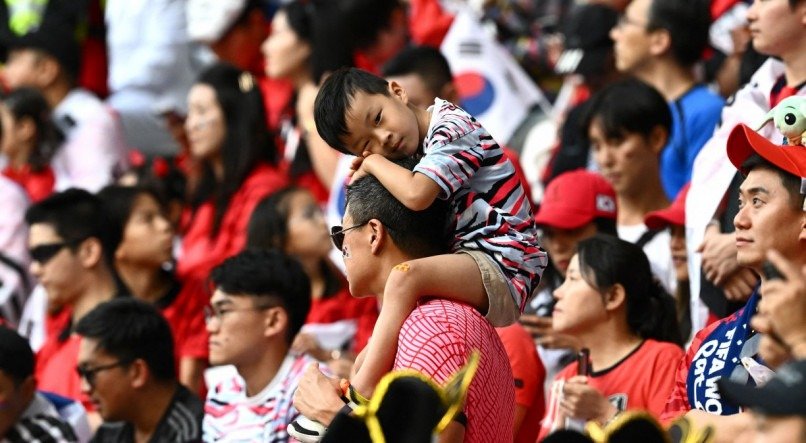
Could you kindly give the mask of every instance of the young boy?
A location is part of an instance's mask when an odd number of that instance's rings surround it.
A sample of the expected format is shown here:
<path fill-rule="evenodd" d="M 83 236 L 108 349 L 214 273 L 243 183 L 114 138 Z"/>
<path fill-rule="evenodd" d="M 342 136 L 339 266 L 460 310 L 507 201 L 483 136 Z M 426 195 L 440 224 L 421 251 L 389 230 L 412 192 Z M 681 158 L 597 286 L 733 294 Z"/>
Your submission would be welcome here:
<path fill-rule="evenodd" d="M 505 326 L 515 322 L 537 284 L 548 259 L 539 245 L 529 202 L 510 162 L 488 132 L 471 116 L 451 103 L 438 99 L 428 111 L 411 105 L 405 90 L 398 84 L 352 67 L 334 72 L 323 84 L 316 98 L 314 115 L 318 133 L 328 144 L 342 152 L 357 156 L 352 165 L 352 179 L 371 173 L 404 205 L 415 211 L 429 207 L 436 198 L 451 199 L 455 214 L 454 254 L 429 257 L 398 264 L 388 278 L 380 315 L 361 364 L 351 382 L 357 393 L 369 396 L 380 378 L 392 367 L 400 327 L 417 304 L 418 297 L 440 296 L 467 303 L 486 313 L 489 321 L 496 326 Z M 420 157 L 420 161 L 412 172 L 391 161 L 410 156 Z M 356 229 L 368 220 L 357 220 Z M 394 220 L 385 221 L 394 228 Z M 346 259 L 350 253 L 345 249 L 343 253 Z"/>

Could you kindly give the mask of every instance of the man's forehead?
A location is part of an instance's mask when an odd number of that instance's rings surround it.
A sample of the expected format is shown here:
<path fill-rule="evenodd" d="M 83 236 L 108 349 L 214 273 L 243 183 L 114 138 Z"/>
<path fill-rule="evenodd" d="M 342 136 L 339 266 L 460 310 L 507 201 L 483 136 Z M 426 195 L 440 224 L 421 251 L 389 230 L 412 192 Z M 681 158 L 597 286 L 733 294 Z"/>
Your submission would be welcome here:
<path fill-rule="evenodd" d="M 63 240 L 58 234 L 55 229 L 55 227 L 48 223 L 33 223 L 29 229 L 29 243 L 45 243 L 58 242 Z"/>
<path fill-rule="evenodd" d="M 780 176 L 774 171 L 764 168 L 755 168 L 748 172 L 746 177 L 739 187 L 740 192 L 744 193 L 761 191 L 766 192 L 773 192 L 779 189 L 783 190 L 784 186 Z"/>

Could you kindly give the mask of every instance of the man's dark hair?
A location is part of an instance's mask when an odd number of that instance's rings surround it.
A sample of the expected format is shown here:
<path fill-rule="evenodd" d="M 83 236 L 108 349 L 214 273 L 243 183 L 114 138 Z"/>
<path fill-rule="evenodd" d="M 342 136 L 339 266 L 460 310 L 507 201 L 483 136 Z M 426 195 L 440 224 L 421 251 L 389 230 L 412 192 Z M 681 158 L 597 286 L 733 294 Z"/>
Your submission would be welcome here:
<path fill-rule="evenodd" d="M 452 240 L 453 228 L 450 207 L 446 201 L 437 198 L 428 209 L 420 211 L 410 210 L 400 202 L 372 175 L 365 175 L 348 186 L 347 191 L 346 203 L 354 225 L 364 223 L 376 218 L 384 225 L 395 244 L 402 251 L 412 257 L 417 258 L 446 253 Z M 399 165 L 411 170 L 418 163 L 415 159 L 407 158 L 395 162 Z"/>
<path fill-rule="evenodd" d="M 159 311 L 151 304 L 129 297 L 120 297 L 98 305 L 79 321 L 75 330 L 78 335 L 97 341 L 99 349 L 125 362 L 130 363 L 138 359 L 143 360 L 156 380 L 171 381 L 176 379 L 173 337 L 168 323 Z"/>
<path fill-rule="evenodd" d="M 404 49 L 400 52 L 383 66 L 382 73 L 384 77 L 397 76 L 403 76 L 413 74 L 420 76 L 425 83 L 432 94 L 438 95 L 445 85 L 453 81 L 450 65 L 444 55 L 436 48 L 425 46 L 412 46 Z"/>
<path fill-rule="evenodd" d="M 25 217 L 26 223 L 30 226 L 36 224 L 45 224 L 51 226 L 59 237 L 74 251 L 81 242 L 89 238 L 97 238 L 102 246 L 105 261 L 110 271 L 114 274 L 114 254 L 121 241 L 122 231 L 116 228 L 110 223 L 107 212 L 100 199 L 87 191 L 75 188 L 71 188 L 65 191 L 57 193 L 31 206 L 26 212 Z"/>
<path fill-rule="evenodd" d="M 352 155 L 341 139 L 349 134 L 346 121 L 347 115 L 354 97 L 359 92 L 389 96 L 388 82 L 384 79 L 366 71 L 355 68 L 343 68 L 336 71 L 324 81 L 315 99 L 314 117 L 317 130 L 320 136 L 327 144 L 341 152 Z"/>
<path fill-rule="evenodd" d="M 34 354 L 27 340 L 19 335 L 15 330 L 8 328 L 4 326 L 0 326 L 0 371 L 5 374 L 18 386 L 34 373 Z"/>
<path fill-rule="evenodd" d="M 668 31 L 671 42 L 671 52 L 675 59 L 682 65 L 688 67 L 694 65 L 701 58 L 703 51 L 708 46 L 711 17 L 708 3 L 702 0 L 652 0 L 648 15 L 648 22 L 647 29 L 651 31 L 655 30 L 664 29 Z"/>
<path fill-rule="evenodd" d="M 400 0 L 340 0 L 342 11 L 342 19 L 349 31 L 349 44 L 355 49 L 365 49 L 375 44 L 380 33 L 391 26 L 393 13 L 398 9 L 403 10 L 403 5 Z"/>
<path fill-rule="evenodd" d="M 289 345 L 304 324 L 311 306 L 310 281 L 304 270 L 297 260 L 276 250 L 247 249 L 223 262 L 212 271 L 211 279 L 216 288 L 232 296 L 243 296 L 255 298 L 255 306 L 264 307 L 280 306 L 285 309 L 289 318 L 289 327 L 287 333 L 287 341 Z"/>
<path fill-rule="evenodd" d="M 669 135 L 672 124 L 672 116 L 668 104 L 660 93 L 650 85 L 633 78 L 629 78 L 608 85 L 592 97 L 581 120 L 580 130 L 586 138 L 590 127 L 594 120 L 598 120 L 601 125 L 604 135 L 608 139 L 619 140 L 630 134 L 639 134 L 644 137 L 649 137 L 656 127 L 661 126 Z"/>
<path fill-rule="evenodd" d="M 756 153 L 752 153 L 742 164 L 740 168 L 745 177 L 754 169 L 765 169 L 776 173 L 779 177 L 783 186 L 786 190 L 789 196 L 790 205 L 797 211 L 801 211 L 803 207 L 802 205 L 804 197 L 800 192 L 801 180 L 800 178 L 780 168 Z"/>

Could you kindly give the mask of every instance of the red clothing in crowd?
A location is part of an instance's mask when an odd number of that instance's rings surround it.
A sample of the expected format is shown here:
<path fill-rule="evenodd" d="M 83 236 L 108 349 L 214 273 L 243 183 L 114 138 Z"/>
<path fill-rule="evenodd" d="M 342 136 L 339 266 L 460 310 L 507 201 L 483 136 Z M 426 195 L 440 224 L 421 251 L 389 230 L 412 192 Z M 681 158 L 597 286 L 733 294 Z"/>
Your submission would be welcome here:
<path fill-rule="evenodd" d="M 524 408 L 526 412 L 513 442 L 518 443 L 535 443 L 540 429 L 540 421 L 545 413 L 545 406 L 544 383 L 546 376 L 546 371 L 537 353 L 535 345 L 530 334 L 518 322 L 507 327 L 496 329 L 508 356 L 514 379 L 515 393 L 515 404 Z"/>
<path fill-rule="evenodd" d="M 32 203 L 38 202 L 49 196 L 53 193 L 55 182 L 55 176 L 51 167 L 46 167 L 41 170 L 36 172 L 32 171 L 28 165 L 20 169 L 14 169 L 10 166 L 5 167 L 2 171 L 3 175 L 20 185 L 25 191 Z"/>
<path fill-rule="evenodd" d="M 174 340 L 176 362 L 178 366 L 181 359 L 186 358 L 200 359 L 206 361 L 208 357 L 208 340 L 209 336 L 206 329 L 204 314 L 204 308 L 210 297 L 209 292 L 201 282 L 195 281 L 190 281 L 184 284 L 178 284 L 165 296 L 159 300 L 155 304 L 166 319 L 170 327 Z"/>
<path fill-rule="evenodd" d="M 353 297 L 350 293 L 346 281 L 342 281 L 341 289 L 335 294 L 326 298 L 312 299 L 311 307 L 305 323 L 310 324 L 325 324 L 345 320 L 356 320 L 357 329 L 352 343 L 351 350 L 356 353 L 360 352 L 366 345 L 371 334 L 378 316 L 378 305 L 375 297 L 365 297 L 361 298 Z"/>
<path fill-rule="evenodd" d="M 657 417 L 662 413 L 673 387 L 677 365 L 683 355 L 683 350 L 675 344 L 647 339 L 638 348 L 613 366 L 604 370 L 595 372 L 589 378 L 588 384 L 596 389 L 621 411 L 636 409 L 645 410 Z M 567 380 L 577 375 L 578 365 L 575 361 L 556 375 L 555 382 Z M 543 420 L 539 439 L 547 436 L 556 417 L 547 416 Z M 557 399 L 549 399 L 549 405 L 553 404 Z"/>
<path fill-rule="evenodd" d="M 481 443 L 512 442 L 515 400 L 512 375 L 505 350 L 493 327 L 471 306 L 442 299 L 432 299 L 420 303 L 406 319 L 400 331 L 394 369 L 410 368 L 421 372 L 440 384 L 444 383 L 465 364 L 469 355 L 475 350 L 480 351 L 480 363 L 469 389 L 464 411 L 467 418 L 464 441 L 470 443 L 477 442 Z"/>
<path fill-rule="evenodd" d="M 263 198 L 288 184 L 287 179 L 276 167 L 264 163 L 256 166 L 245 180 L 239 189 L 231 198 L 222 220 L 218 234 L 211 238 L 214 218 L 214 206 L 212 201 L 204 202 L 191 216 L 189 223 L 185 224 L 186 228 L 182 244 L 182 251 L 177 264 L 177 276 L 184 281 L 191 279 L 199 281 L 206 281 L 211 270 L 225 259 L 239 252 L 245 245 L 249 219 L 255 207 Z"/>
<path fill-rule="evenodd" d="M 37 352 L 35 375 L 37 382 L 37 388 L 42 391 L 51 392 L 66 397 L 80 401 L 88 411 L 93 411 L 94 407 L 88 398 L 81 391 L 81 381 L 76 371 L 78 353 L 81 337 L 73 333 L 64 340 L 60 340 L 60 334 L 48 335 L 42 348 Z"/>

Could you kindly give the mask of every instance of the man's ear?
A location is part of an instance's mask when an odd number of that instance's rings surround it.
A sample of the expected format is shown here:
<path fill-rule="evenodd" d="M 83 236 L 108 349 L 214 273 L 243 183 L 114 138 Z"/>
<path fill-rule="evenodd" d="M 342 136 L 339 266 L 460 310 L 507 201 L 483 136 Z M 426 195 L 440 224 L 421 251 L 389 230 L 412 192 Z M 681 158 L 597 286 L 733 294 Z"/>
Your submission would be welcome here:
<path fill-rule="evenodd" d="M 650 147 L 654 153 L 659 157 L 667 143 L 669 138 L 669 134 L 667 130 L 660 125 L 656 125 L 652 130 L 649 135 L 648 139 Z"/>
<path fill-rule="evenodd" d="M 407 105 L 409 100 L 408 96 L 404 88 L 398 83 L 394 81 L 389 81 L 388 86 L 389 92 L 391 96 L 400 99 L 404 105 Z"/>
<path fill-rule="evenodd" d="M 147 384 L 150 378 L 152 378 L 150 369 L 145 361 L 138 358 L 131 363 L 128 370 L 131 382 L 131 387 L 136 389 L 141 388 Z"/>
<path fill-rule="evenodd" d="M 280 306 L 271 308 L 265 310 L 264 321 L 264 336 L 268 338 L 280 334 L 285 334 L 289 326 L 289 320 L 287 311 Z"/>
<path fill-rule="evenodd" d="M 37 64 L 37 69 L 35 73 L 35 83 L 42 88 L 47 87 L 54 83 L 63 69 L 64 69 L 56 59 L 48 55 L 46 55 L 41 57 Z"/>
<path fill-rule="evenodd" d="M 368 223 L 370 234 L 369 240 L 371 253 L 374 255 L 379 255 L 387 240 L 388 233 L 384 225 L 378 219 L 371 219 Z"/>
<path fill-rule="evenodd" d="M 442 87 L 438 93 L 438 97 L 442 98 L 447 101 L 453 103 L 459 103 L 459 96 L 458 91 L 456 85 L 453 81 L 450 81 L 442 86 Z"/>
<path fill-rule="evenodd" d="M 665 29 L 658 29 L 654 31 L 650 31 L 650 40 L 649 51 L 652 56 L 660 56 L 671 51 L 671 36 L 669 31 Z"/>
<path fill-rule="evenodd" d="M 103 259 L 103 247 L 99 239 L 94 237 L 90 237 L 82 242 L 78 251 L 79 257 L 83 266 L 88 269 L 97 266 Z"/>

